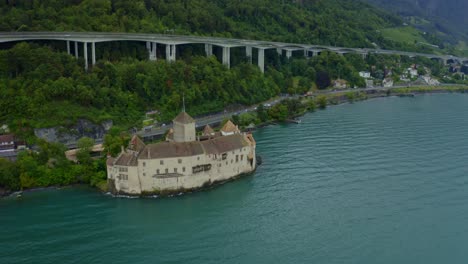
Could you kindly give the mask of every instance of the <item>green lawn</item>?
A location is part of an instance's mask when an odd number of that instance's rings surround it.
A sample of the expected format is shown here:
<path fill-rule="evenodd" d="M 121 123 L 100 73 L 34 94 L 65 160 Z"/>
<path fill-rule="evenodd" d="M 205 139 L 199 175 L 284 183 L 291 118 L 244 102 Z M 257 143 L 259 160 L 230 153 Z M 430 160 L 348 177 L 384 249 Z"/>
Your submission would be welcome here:
<path fill-rule="evenodd" d="M 420 42 L 426 42 L 422 36 L 422 32 L 412 27 L 408 26 L 403 27 L 389 28 L 381 30 L 382 35 L 386 38 L 394 41 L 401 42 L 409 43 Z"/>
<path fill-rule="evenodd" d="M 460 41 L 456 47 L 455 45 L 455 48 L 458 54 L 456 55 L 465 56 L 463 57 L 468 57 L 468 44 L 466 42 Z"/>

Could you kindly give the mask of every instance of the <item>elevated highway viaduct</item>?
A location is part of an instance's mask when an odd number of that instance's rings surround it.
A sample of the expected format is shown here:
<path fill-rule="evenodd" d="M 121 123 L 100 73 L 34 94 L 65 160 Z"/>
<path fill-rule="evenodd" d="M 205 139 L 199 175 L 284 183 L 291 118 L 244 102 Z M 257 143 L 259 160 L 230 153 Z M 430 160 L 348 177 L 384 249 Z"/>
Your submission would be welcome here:
<path fill-rule="evenodd" d="M 164 56 L 167 61 L 172 62 L 177 59 L 177 45 L 184 45 L 197 44 L 204 45 L 206 56 L 213 56 L 213 46 L 222 47 L 222 61 L 225 66 L 229 68 L 231 63 L 231 48 L 244 48 L 246 56 L 250 58 L 252 63 L 253 49 L 257 49 L 257 65 L 263 73 L 265 69 L 265 50 L 274 49 L 280 54 L 290 58 L 294 52 L 303 52 L 305 57 L 315 56 L 324 51 L 334 52 L 340 54 L 354 53 L 366 56 L 371 53 L 378 54 L 399 55 L 404 56 L 415 57 L 419 56 L 434 59 L 440 60 L 444 63 L 451 61 L 457 62 L 461 64 L 468 64 L 468 58 L 462 58 L 450 55 L 441 55 L 380 49 L 339 47 L 318 45 L 252 40 L 210 37 L 157 34 L 119 33 L 91 32 L 0 32 L 0 43 L 24 41 L 45 40 L 65 41 L 68 54 L 74 54 L 78 59 L 81 47 L 85 63 L 85 69 L 87 70 L 91 62 L 93 66 L 96 62 L 96 43 L 123 41 L 134 41 L 146 43 L 149 60 L 157 60 L 158 56 L 157 51 L 159 45 L 164 45 L 165 49 Z M 91 48 L 91 61 L 88 57 L 88 48 Z"/>

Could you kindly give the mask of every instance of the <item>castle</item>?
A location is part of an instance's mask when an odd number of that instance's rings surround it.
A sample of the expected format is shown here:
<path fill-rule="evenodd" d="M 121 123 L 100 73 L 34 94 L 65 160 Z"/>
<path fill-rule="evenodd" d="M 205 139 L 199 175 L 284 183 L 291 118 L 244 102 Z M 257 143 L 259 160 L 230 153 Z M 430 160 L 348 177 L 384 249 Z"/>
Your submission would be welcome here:
<path fill-rule="evenodd" d="M 146 145 L 137 136 L 133 136 L 127 149 L 123 150 L 116 158 L 107 158 L 107 174 L 109 186 L 113 193 L 134 195 L 157 194 L 167 194 L 193 190 L 208 186 L 218 182 L 223 182 L 254 171 L 256 167 L 256 157 L 255 152 L 256 142 L 251 134 L 242 133 L 231 121 L 227 122 L 219 132 L 215 132 L 208 124 L 200 137 L 196 136 L 195 120 L 183 110 L 173 121 L 173 128 L 169 132 L 166 138 L 166 142 Z"/>

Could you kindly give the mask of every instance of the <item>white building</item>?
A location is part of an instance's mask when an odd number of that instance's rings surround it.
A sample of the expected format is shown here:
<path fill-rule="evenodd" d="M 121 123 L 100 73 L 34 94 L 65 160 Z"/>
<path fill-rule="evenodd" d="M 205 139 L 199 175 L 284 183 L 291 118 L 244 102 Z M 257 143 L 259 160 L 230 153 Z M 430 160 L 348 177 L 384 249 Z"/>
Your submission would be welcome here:
<path fill-rule="evenodd" d="M 408 68 L 407 71 L 409 75 L 411 78 L 415 78 L 419 76 L 417 69 L 413 68 Z"/>
<path fill-rule="evenodd" d="M 362 71 L 360 73 L 359 71 L 359 76 L 363 78 L 367 79 L 371 78 L 371 74 L 370 72 Z"/>
<path fill-rule="evenodd" d="M 122 151 L 117 158 L 109 158 L 107 162 L 107 170 L 109 187 L 113 193 L 134 195 L 163 194 L 177 193 L 202 188 L 218 182 L 223 182 L 254 171 L 256 167 L 255 149 L 256 143 L 251 134 L 241 133 L 235 125 L 230 122 L 224 126 L 220 133 L 216 133 L 210 128 L 204 129 L 209 134 L 204 136 L 204 140 L 196 140 L 195 122 L 187 113 L 183 112 L 174 119 L 173 135 L 168 137 L 169 141 L 155 144 L 145 145 L 137 136 L 133 137 L 128 148 Z"/>
<path fill-rule="evenodd" d="M 434 79 L 430 76 L 421 76 L 421 79 L 428 85 L 435 86 L 440 84 L 440 82 L 436 79 Z"/>
<path fill-rule="evenodd" d="M 383 79 L 382 83 L 383 87 L 393 87 L 394 82 L 392 78 L 386 78 L 384 79 Z"/>
<path fill-rule="evenodd" d="M 348 88 L 348 82 L 345 80 L 341 79 L 337 79 L 332 82 L 333 84 L 333 88 L 340 89 L 344 89 Z"/>

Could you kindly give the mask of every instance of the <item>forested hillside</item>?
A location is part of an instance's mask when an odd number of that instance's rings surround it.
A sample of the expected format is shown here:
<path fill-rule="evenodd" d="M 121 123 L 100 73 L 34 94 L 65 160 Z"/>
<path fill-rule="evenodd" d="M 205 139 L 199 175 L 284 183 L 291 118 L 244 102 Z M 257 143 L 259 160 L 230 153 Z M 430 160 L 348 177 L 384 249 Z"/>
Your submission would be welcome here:
<path fill-rule="evenodd" d="M 51 49 L 22 43 L 9 50 L 0 52 L 0 121 L 7 121 L 14 126 L 31 127 L 48 127 L 60 124 L 72 124 L 79 118 L 85 118 L 98 122 L 108 119 L 113 119 L 115 123 L 129 126 L 138 122 L 145 110 L 158 108 L 162 113 L 161 120 L 170 120 L 182 107 L 182 94 L 185 93 L 187 107 L 193 115 L 222 110 L 226 106 L 232 104 L 242 104 L 247 105 L 266 100 L 278 94 L 280 90 L 271 78 L 264 78 L 256 66 L 242 64 L 230 70 L 217 61 L 215 57 L 208 58 L 198 56 L 191 59 L 190 63 L 180 60 L 175 63 L 140 61 L 130 58 L 120 62 L 112 63 L 101 61 L 89 72 L 85 73 L 83 68 L 73 57 L 63 53 L 55 53 Z"/>
<path fill-rule="evenodd" d="M 134 0 L 72 0 L 68 1 L 58 0 L 7 0 L 0 3 L 0 31 L 99 31 L 163 33 L 205 35 L 309 43 L 353 47 L 373 47 L 372 42 L 384 48 L 416 50 L 421 47 L 409 45 L 402 45 L 383 38 L 379 32 L 380 29 L 403 24 L 400 19 L 356 0 L 304 0 L 300 1 L 284 0 Z"/>

